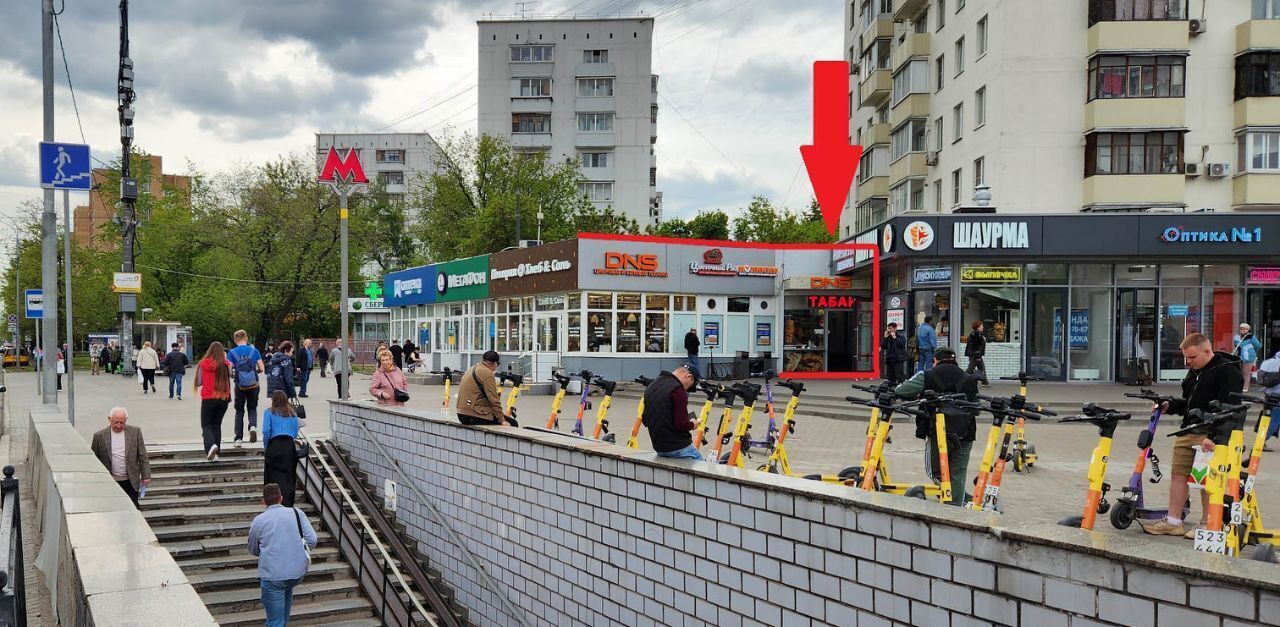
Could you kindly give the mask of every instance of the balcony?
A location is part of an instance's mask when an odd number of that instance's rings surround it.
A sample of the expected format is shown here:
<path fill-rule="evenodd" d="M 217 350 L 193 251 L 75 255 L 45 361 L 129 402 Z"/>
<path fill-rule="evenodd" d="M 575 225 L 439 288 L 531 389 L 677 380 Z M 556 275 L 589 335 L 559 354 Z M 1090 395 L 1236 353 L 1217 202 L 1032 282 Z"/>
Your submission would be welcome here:
<path fill-rule="evenodd" d="M 872 124 L 863 135 L 863 146 L 872 146 L 878 144 L 888 144 L 890 140 L 891 125 L 887 123 Z"/>
<path fill-rule="evenodd" d="M 1280 49 L 1280 20 L 1251 20 L 1239 24 L 1236 28 L 1236 53 L 1241 53 L 1253 50 L 1271 50 Z"/>
<path fill-rule="evenodd" d="M 1185 175 L 1181 173 L 1172 174 L 1122 175 L 1094 175 L 1084 179 L 1083 205 L 1087 207 L 1098 205 L 1178 205 L 1184 203 Z"/>
<path fill-rule="evenodd" d="M 651 121 L 650 126 L 650 135 L 651 139 L 656 139 L 657 135 L 658 126 L 656 122 Z"/>
<path fill-rule="evenodd" d="M 615 180 L 615 168 L 611 164 L 604 167 L 582 167 L 581 170 L 583 178 L 590 181 L 596 181 L 607 182 Z"/>
<path fill-rule="evenodd" d="M 575 146 L 582 147 L 613 147 L 617 145 L 616 136 L 614 131 L 578 131 L 575 135 Z"/>
<path fill-rule="evenodd" d="M 1271 208 L 1280 207 L 1280 174 L 1254 172 L 1236 176 L 1233 180 L 1233 207 L 1239 209 Z"/>
<path fill-rule="evenodd" d="M 536 78 L 550 77 L 553 75 L 554 63 L 549 61 L 545 62 L 527 62 L 509 63 L 509 70 L 508 75 L 513 77 Z"/>
<path fill-rule="evenodd" d="M 925 163 L 925 152 L 915 152 L 907 154 L 890 164 L 890 172 L 889 181 L 890 185 L 895 185 L 908 178 L 923 178 L 927 173 L 927 167 Z"/>
<path fill-rule="evenodd" d="M 894 22 L 892 13 L 885 12 L 878 15 L 870 24 L 865 26 L 859 34 L 860 40 L 860 44 L 863 50 L 872 43 L 875 39 L 892 37 L 894 32 Z"/>
<path fill-rule="evenodd" d="M 915 17 L 918 12 L 929 4 L 929 0 L 898 0 L 895 4 L 893 16 L 894 20 L 904 20 L 908 21 Z"/>
<path fill-rule="evenodd" d="M 874 197 L 883 197 L 887 198 L 889 191 L 889 185 L 890 177 L 884 176 L 873 176 L 856 185 L 856 200 L 860 203 Z"/>
<path fill-rule="evenodd" d="M 903 41 L 894 46 L 891 57 L 891 68 L 895 72 L 911 58 L 928 58 L 931 52 L 931 36 L 927 33 L 908 32 L 904 37 Z"/>
<path fill-rule="evenodd" d="M 1088 29 L 1087 38 L 1087 55 L 1091 56 L 1097 52 L 1118 51 L 1134 52 L 1147 51 L 1187 50 L 1190 35 L 1187 20 L 1171 21 L 1109 21 L 1099 22 Z"/>
<path fill-rule="evenodd" d="M 544 148 L 549 149 L 551 146 L 551 133 L 513 133 L 511 136 L 511 146 L 514 148 Z"/>
<path fill-rule="evenodd" d="M 1112 99 L 1096 99 L 1087 103 L 1085 110 L 1085 132 L 1096 130 L 1134 128 L 1144 128 L 1161 129 L 1186 128 L 1185 109 L 1185 98 L 1116 98 Z"/>
<path fill-rule="evenodd" d="M 611 63 L 579 63 L 575 65 L 575 76 L 607 77 L 616 76 L 615 64 Z"/>
<path fill-rule="evenodd" d="M 1234 126 L 1238 128 L 1246 126 L 1280 126 L 1280 97 L 1250 97 L 1234 101 Z"/>
<path fill-rule="evenodd" d="M 577 97 L 575 100 L 575 111 L 580 112 L 612 112 L 616 111 L 616 99 L 613 97 Z"/>
<path fill-rule="evenodd" d="M 929 93 L 912 93 L 891 108 L 889 125 L 896 128 L 900 124 L 913 117 L 929 117 Z"/>
<path fill-rule="evenodd" d="M 865 80 L 861 81 L 858 88 L 859 100 L 859 106 L 877 106 L 888 100 L 892 92 L 892 76 L 889 69 L 878 69 L 868 72 L 864 69 Z"/>
<path fill-rule="evenodd" d="M 551 113 L 552 107 L 552 99 L 548 97 L 527 98 L 523 97 L 513 97 L 511 103 L 512 113 Z"/>

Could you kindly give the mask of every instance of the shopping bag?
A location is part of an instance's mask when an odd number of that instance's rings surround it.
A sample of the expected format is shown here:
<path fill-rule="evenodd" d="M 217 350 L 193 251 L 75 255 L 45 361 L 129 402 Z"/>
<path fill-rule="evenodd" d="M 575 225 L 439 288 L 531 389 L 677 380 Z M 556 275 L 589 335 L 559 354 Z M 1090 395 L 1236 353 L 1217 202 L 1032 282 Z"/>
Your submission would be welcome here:
<path fill-rule="evenodd" d="M 143 375 L 140 368 L 139 370 L 136 370 L 136 380 L 139 384 L 143 382 Z"/>
<path fill-rule="evenodd" d="M 1196 445 L 1192 447 L 1195 452 L 1193 463 L 1188 479 L 1189 486 L 1196 489 L 1204 489 L 1206 480 L 1209 473 L 1209 463 L 1212 456 L 1212 452 L 1202 450 L 1200 445 Z"/>

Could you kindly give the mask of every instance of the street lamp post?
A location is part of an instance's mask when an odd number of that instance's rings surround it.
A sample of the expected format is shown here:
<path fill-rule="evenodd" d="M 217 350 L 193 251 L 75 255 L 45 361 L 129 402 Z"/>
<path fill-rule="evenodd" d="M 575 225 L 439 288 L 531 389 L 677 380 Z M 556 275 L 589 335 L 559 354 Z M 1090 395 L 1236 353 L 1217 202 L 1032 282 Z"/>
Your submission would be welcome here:
<path fill-rule="evenodd" d="M 145 322 L 145 315 L 154 311 L 154 309 L 149 307 L 145 307 L 140 310 L 141 315 L 140 322 Z"/>

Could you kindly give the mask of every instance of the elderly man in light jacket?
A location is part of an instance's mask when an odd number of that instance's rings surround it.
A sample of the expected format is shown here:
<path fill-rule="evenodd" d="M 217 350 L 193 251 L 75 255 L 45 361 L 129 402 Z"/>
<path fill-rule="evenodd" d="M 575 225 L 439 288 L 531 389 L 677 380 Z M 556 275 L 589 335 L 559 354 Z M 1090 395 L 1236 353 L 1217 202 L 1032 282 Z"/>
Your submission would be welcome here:
<path fill-rule="evenodd" d="M 109 426 L 95 433 L 91 445 L 91 450 L 137 507 L 139 499 L 139 490 L 151 483 L 151 472 L 145 444 L 140 428 L 126 424 L 128 416 L 126 408 L 116 407 L 110 411 L 108 416 Z"/>
<path fill-rule="evenodd" d="M 350 377 L 352 373 L 352 361 L 350 352 L 343 344 L 343 340 L 338 339 L 329 354 L 328 360 L 335 377 L 339 398 L 345 400 L 349 399 L 349 393 Z"/>

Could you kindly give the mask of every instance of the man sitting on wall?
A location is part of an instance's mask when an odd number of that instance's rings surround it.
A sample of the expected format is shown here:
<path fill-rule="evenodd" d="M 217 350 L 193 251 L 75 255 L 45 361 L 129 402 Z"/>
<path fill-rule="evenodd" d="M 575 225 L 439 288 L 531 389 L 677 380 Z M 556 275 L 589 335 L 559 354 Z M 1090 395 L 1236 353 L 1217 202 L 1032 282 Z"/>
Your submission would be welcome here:
<path fill-rule="evenodd" d="M 688 412 L 688 390 L 692 389 L 698 378 L 687 365 L 676 368 L 673 372 L 663 372 L 645 388 L 642 421 L 647 428 L 656 453 L 659 457 L 693 459 L 702 460 L 701 456 L 692 443 L 691 432 L 697 425 Z"/>
<path fill-rule="evenodd" d="M 500 355 L 495 351 L 490 350 L 483 354 L 482 361 L 466 371 L 460 382 L 456 410 L 459 421 L 466 425 L 503 426 L 519 426 L 515 419 L 504 416 L 500 400 L 500 391 L 494 374 L 500 362 Z"/>

